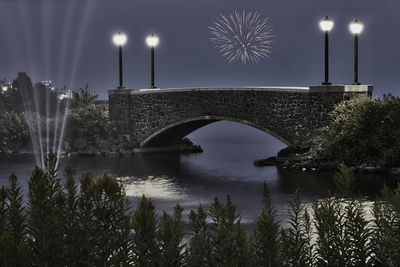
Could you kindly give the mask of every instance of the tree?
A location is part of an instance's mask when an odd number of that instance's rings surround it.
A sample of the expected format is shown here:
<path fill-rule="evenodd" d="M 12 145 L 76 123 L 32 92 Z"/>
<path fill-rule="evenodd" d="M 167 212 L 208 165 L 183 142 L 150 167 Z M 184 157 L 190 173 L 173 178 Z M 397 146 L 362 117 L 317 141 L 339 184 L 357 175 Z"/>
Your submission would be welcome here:
<path fill-rule="evenodd" d="M 4 266 L 7 262 L 7 246 L 8 242 L 7 223 L 7 206 L 6 202 L 7 198 L 7 191 L 5 187 L 1 185 L 0 190 L 0 264 L 1 262 Z"/>
<path fill-rule="evenodd" d="M 7 187 L 7 223 L 6 230 L 8 234 L 8 250 L 7 257 L 9 260 L 8 264 L 11 266 L 25 266 L 27 263 L 27 252 L 26 225 L 26 220 L 25 209 L 23 206 L 23 197 L 22 190 L 19 184 L 18 184 L 16 175 L 12 173 L 9 178 L 9 187 Z"/>
<path fill-rule="evenodd" d="M 348 202 L 345 209 L 346 215 L 345 231 L 344 234 L 346 242 L 344 243 L 348 244 L 348 250 L 350 257 L 348 264 L 350 266 L 364 267 L 365 266 L 371 266 L 372 246 L 370 238 L 372 233 L 368 222 L 365 217 L 366 217 L 363 204 L 360 200 L 355 199 Z"/>
<path fill-rule="evenodd" d="M 251 260 L 250 253 L 251 249 L 250 240 L 247 233 L 241 223 L 241 219 L 240 214 L 236 211 L 236 207 L 232 202 L 229 195 L 227 195 L 226 203 L 222 203 L 216 198 L 215 198 L 209 209 L 209 214 L 213 222 L 212 232 L 210 242 L 212 249 L 211 259 L 212 259 L 211 265 L 224 266 L 240 266 L 245 263 L 249 266 L 251 266 Z"/>
<path fill-rule="evenodd" d="M 187 266 L 199 267 L 203 267 L 212 266 L 210 257 L 212 252 L 210 241 L 210 236 L 207 231 L 207 223 L 206 221 L 207 217 L 207 213 L 200 204 L 197 211 L 191 210 L 189 214 L 189 221 L 192 228 L 192 235 L 189 242 L 187 247 L 186 262 Z"/>
<path fill-rule="evenodd" d="M 62 216 L 64 229 L 63 230 L 65 236 L 64 240 L 64 244 L 63 255 L 64 261 L 67 266 L 72 266 L 77 263 L 81 260 L 80 246 L 75 245 L 79 243 L 80 236 L 82 231 L 80 227 L 79 217 L 78 196 L 77 190 L 74 178 L 75 172 L 70 166 L 65 169 L 66 184 L 64 185 L 65 195 L 65 203 Z"/>
<path fill-rule="evenodd" d="M 157 221 L 157 217 L 155 213 L 155 208 L 152 201 L 148 199 L 143 195 L 140 201 L 136 210 L 134 211 L 132 219 L 132 227 L 134 231 L 132 252 L 133 250 L 133 261 L 136 266 L 145 266 L 143 267 L 157 266 L 160 258 L 160 252 L 158 246 L 156 237 Z"/>
<path fill-rule="evenodd" d="M 130 245 L 129 232 L 130 234 L 130 217 L 127 213 L 129 207 L 123 186 L 119 184 L 115 177 L 104 174 L 96 177 L 96 182 L 92 184 L 92 200 L 94 203 L 93 213 L 94 217 L 93 224 L 96 235 L 94 235 L 94 245 L 95 258 L 94 265 L 97 266 L 101 265 L 106 266 L 115 266 L 121 264 L 128 265 L 130 261 L 129 255 Z"/>
<path fill-rule="evenodd" d="M 335 174 L 333 179 L 336 186 L 339 191 L 339 193 L 343 195 L 345 197 L 351 197 L 354 192 L 355 182 L 356 179 L 354 175 L 350 169 L 343 163 L 341 163 L 338 170 Z"/>
<path fill-rule="evenodd" d="M 373 207 L 373 220 L 374 224 L 373 228 L 373 232 L 371 240 L 373 254 L 372 261 L 377 266 L 396 266 L 400 265 L 400 248 L 398 244 L 400 243 L 400 184 L 394 193 L 388 187 L 384 187 L 381 193 L 381 198 L 375 201 Z"/>
<path fill-rule="evenodd" d="M 301 201 L 301 196 L 299 190 L 296 190 L 293 200 L 289 204 L 289 227 L 281 232 L 282 250 L 284 263 L 288 266 L 298 267 L 305 266 L 313 266 L 313 257 L 311 239 L 311 222 L 308 214 L 305 210 L 305 205 Z"/>
<path fill-rule="evenodd" d="M 76 259 L 77 263 L 81 265 L 94 265 L 95 255 L 94 251 L 95 245 L 95 240 L 96 230 L 94 220 L 94 204 L 92 200 L 93 190 L 93 179 L 90 173 L 85 172 L 81 175 L 80 180 L 80 193 L 77 201 L 78 209 L 79 235 L 77 235 L 78 243 L 80 246 L 80 251 L 79 258 Z"/>
<path fill-rule="evenodd" d="M 400 163 L 400 130 L 398 126 L 400 122 L 400 98 L 389 95 L 384 95 L 382 99 L 374 99 L 364 96 L 356 97 L 349 100 L 343 101 L 335 106 L 334 110 L 329 115 L 329 120 L 327 125 L 320 130 L 323 141 L 323 147 L 326 148 L 327 156 L 336 160 L 343 161 L 349 165 L 355 165 L 363 163 L 377 162 L 381 165 L 396 166 Z"/>
<path fill-rule="evenodd" d="M 184 246 L 181 244 L 183 237 L 183 228 L 182 213 L 183 209 L 177 204 L 174 209 L 174 215 L 172 219 L 165 211 L 160 219 L 160 223 L 158 231 L 158 238 L 160 249 L 160 266 L 170 267 L 177 266 L 182 266 L 183 262 L 183 250 Z"/>
<path fill-rule="evenodd" d="M 46 174 L 42 169 L 35 167 L 28 183 L 29 189 L 29 198 L 27 214 L 28 214 L 28 225 L 27 229 L 28 237 L 28 244 L 30 255 L 30 259 L 34 265 L 43 266 L 54 266 L 61 260 L 62 242 L 62 235 L 61 235 L 57 209 L 56 204 L 54 190 L 54 185 Z"/>
<path fill-rule="evenodd" d="M 256 266 L 281 266 L 279 251 L 280 250 L 278 241 L 279 235 L 279 225 L 275 218 L 275 212 L 271 205 L 271 200 L 268 187 L 265 181 L 263 187 L 263 205 L 262 209 L 255 222 L 254 229 L 255 255 Z"/>
<path fill-rule="evenodd" d="M 314 221 L 317 235 L 316 246 L 316 261 L 317 266 L 328 266 L 333 267 L 338 266 L 348 266 L 346 265 L 350 260 L 349 241 L 345 235 L 345 227 L 346 221 L 344 208 L 341 204 L 338 198 L 330 197 L 313 203 Z"/>
<path fill-rule="evenodd" d="M 96 95 L 91 94 L 88 88 L 89 86 L 90 85 L 86 84 L 85 88 L 80 88 L 78 91 L 78 92 L 73 91 L 71 106 L 72 109 L 79 108 L 95 104 L 95 100 L 96 100 L 98 96 Z"/>

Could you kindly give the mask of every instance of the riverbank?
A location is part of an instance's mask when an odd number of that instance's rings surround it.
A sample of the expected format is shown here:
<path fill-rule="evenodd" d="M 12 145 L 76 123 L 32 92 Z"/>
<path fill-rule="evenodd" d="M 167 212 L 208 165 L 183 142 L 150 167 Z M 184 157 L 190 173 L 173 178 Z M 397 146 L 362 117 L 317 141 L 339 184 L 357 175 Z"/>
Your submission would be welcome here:
<path fill-rule="evenodd" d="M 78 138 L 74 140 L 70 140 L 64 141 L 64 146 L 63 144 L 61 155 L 84 157 L 108 157 L 112 158 L 123 157 L 132 157 L 136 154 L 141 153 L 161 153 L 165 152 L 186 153 L 201 153 L 203 150 L 200 145 L 193 144 L 193 142 L 187 138 L 182 139 L 181 142 L 173 146 L 148 148 L 139 148 L 139 144 L 131 140 L 130 135 L 119 135 L 104 137 L 96 135 L 90 138 Z M 17 147 L 8 147 L 0 150 L 0 154 L 7 155 L 29 155 L 34 153 L 30 148 L 19 146 Z M 46 140 L 43 140 L 43 144 L 46 144 Z"/>
<path fill-rule="evenodd" d="M 308 146 L 289 146 L 279 151 L 276 157 L 270 157 L 254 161 L 254 166 L 258 167 L 271 166 L 280 166 L 284 168 L 305 171 L 314 171 L 337 170 L 341 162 L 330 158 L 326 156 L 321 145 L 317 145 Z M 372 173 L 387 173 L 400 176 L 400 166 L 389 166 L 382 160 L 374 160 L 372 159 L 358 164 L 351 165 L 350 168 L 354 173 L 361 173 L 365 174 Z"/>

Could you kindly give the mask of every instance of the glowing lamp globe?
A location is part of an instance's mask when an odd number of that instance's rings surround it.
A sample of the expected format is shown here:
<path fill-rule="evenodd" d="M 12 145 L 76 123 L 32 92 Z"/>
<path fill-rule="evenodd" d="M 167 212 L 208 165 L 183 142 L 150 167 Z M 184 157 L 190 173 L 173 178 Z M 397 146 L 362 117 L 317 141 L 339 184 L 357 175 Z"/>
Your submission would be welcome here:
<path fill-rule="evenodd" d="M 322 31 L 327 32 L 331 31 L 334 25 L 334 22 L 326 16 L 325 18 L 321 20 L 319 24 Z"/>
<path fill-rule="evenodd" d="M 8 91 L 8 87 L 7 86 L 3 86 L 2 89 L 3 92 L 7 92 Z"/>
<path fill-rule="evenodd" d="M 125 45 L 125 44 L 127 40 L 127 36 L 124 34 L 119 32 L 119 33 L 114 35 L 113 37 L 113 41 L 117 46 L 121 46 Z"/>
<path fill-rule="evenodd" d="M 146 39 L 146 42 L 149 47 L 155 47 L 157 46 L 159 42 L 159 38 L 156 35 L 152 34 L 153 35 L 149 35 Z"/>
<path fill-rule="evenodd" d="M 349 28 L 351 32 L 355 35 L 356 35 L 360 34 L 363 30 L 363 25 L 364 24 L 360 23 L 357 19 L 349 25 Z"/>

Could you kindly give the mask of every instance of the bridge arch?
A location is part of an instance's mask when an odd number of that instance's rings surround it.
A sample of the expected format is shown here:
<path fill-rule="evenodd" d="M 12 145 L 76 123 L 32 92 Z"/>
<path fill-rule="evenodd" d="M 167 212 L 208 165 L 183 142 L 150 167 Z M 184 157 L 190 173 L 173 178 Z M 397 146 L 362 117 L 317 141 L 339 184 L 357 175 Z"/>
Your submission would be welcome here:
<path fill-rule="evenodd" d="M 109 91 L 109 106 L 110 118 L 122 134 L 129 134 L 136 147 L 164 146 L 178 143 L 185 136 L 197 129 L 214 122 L 222 120 L 234 121 L 251 126 L 265 132 L 287 144 L 295 143 L 298 138 L 298 133 L 310 136 L 326 124 L 329 113 L 336 104 L 346 99 L 360 95 L 370 95 L 373 87 L 364 85 L 353 85 L 351 86 L 321 86 L 306 88 L 270 87 L 206 88 L 191 88 L 136 91 L 132 89 L 118 89 Z"/>
<path fill-rule="evenodd" d="M 283 137 L 267 128 L 262 127 L 252 122 L 246 120 L 223 116 L 213 115 L 208 115 L 206 116 L 202 116 L 185 119 L 172 123 L 161 129 L 155 132 L 149 136 L 140 143 L 140 147 L 152 147 L 174 145 L 176 144 L 186 136 L 194 131 L 203 127 L 209 124 L 223 120 L 236 122 L 253 127 L 262 131 L 276 138 L 287 145 L 291 143 Z"/>

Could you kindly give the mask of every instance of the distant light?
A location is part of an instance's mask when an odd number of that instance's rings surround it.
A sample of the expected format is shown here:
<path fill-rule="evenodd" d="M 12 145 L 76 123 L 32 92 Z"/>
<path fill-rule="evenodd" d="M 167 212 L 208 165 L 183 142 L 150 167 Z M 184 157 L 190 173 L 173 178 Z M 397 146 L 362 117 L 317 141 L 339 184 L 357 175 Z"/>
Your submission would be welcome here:
<path fill-rule="evenodd" d="M 60 94 L 59 96 L 58 94 L 58 99 L 61 100 L 62 100 L 68 97 L 67 94 Z"/>
<path fill-rule="evenodd" d="M 325 18 L 321 20 L 319 24 L 322 31 L 327 32 L 331 31 L 334 25 L 334 22 L 326 16 Z"/>
<path fill-rule="evenodd" d="M 357 19 L 349 25 L 349 28 L 351 32 L 355 35 L 356 35 L 360 34 L 363 30 L 364 27 L 362 23 L 360 23 Z"/>
<path fill-rule="evenodd" d="M 7 92 L 8 91 L 8 87 L 7 86 L 3 86 L 2 89 L 3 92 Z"/>
<path fill-rule="evenodd" d="M 146 38 L 146 42 L 149 47 L 155 47 L 157 46 L 159 42 L 159 38 L 156 35 L 152 34 L 150 35 Z"/>
<path fill-rule="evenodd" d="M 121 46 L 125 45 L 125 44 L 127 40 L 127 36 L 124 34 L 119 32 L 119 33 L 114 35 L 113 40 L 113 41 L 117 46 Z"/>

